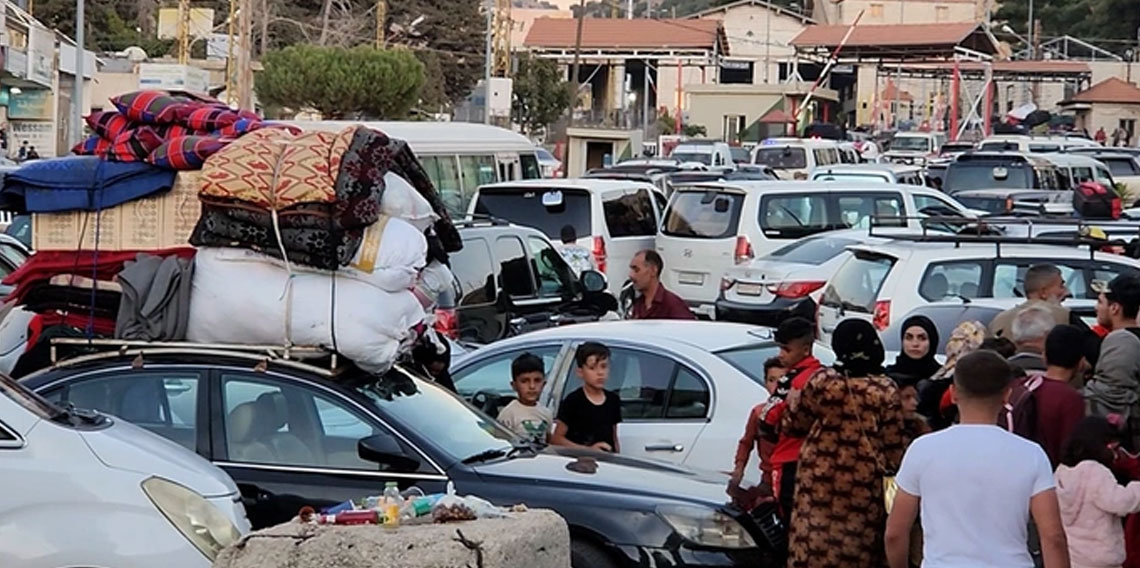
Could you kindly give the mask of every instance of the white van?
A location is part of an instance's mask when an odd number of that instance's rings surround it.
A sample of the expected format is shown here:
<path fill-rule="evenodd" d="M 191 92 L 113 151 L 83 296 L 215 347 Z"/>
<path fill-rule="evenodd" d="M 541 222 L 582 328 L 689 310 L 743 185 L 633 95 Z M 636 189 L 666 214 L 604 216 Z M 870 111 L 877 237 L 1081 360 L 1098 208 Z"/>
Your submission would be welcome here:
<path fill-rule="evenodd" d="M 1086 138 L 1056 136 L 1007 135 L 995 135 L 982 140 L 976 148 L 983 151 L 1009 151 L 1031 153 L 1051 153 L 1062 152 L 1075 147 L 1096 147 L 1100 145 Z"/>
<path fill-rule="evenodd" d="M 655 246 L 664 261 L 663 281 L 668 289 L 682 297 L 700 314 L 713 316 L 722 278 L 729 268 L 767 254 L 781 246 L 799 238 L 836 229 L 869 227 L 872 216 L 917 217 L 922 211 L 935 211 L 945 214 L 973 216 L 966 208 L 945 194 L 927 187 L 865 182 L 739 182 L 726 181 L 676 187 L 666 208 Z M 913 219 L 885 223 L 881 226 L 903 226 L 921 230 L 919 220 Z"/>
<path fill-rule="evenodd" d="M 522 135 L 506 129 L 483 124 L 460 122 L 364 122 L 342 121 L 291 121 L 292 125 L 311 130 L 339 131 L 349 126 L 357 124 L 381 131 L 392 137 L 406 141 L 419 159 L 427 175 L 437 189 L 444 204 L 452 215 L 463 216 L 477 187 L 487 184 L 528 179 L 542 179 L 543 175 L 534 143 Z"/>
<path fill-rule="evenodd" d="M 691 163 L 698 163 L 709 167 L 726 168 L 731 168 L 736 165 L 732 155 L 731 147 L 725 142 L 709 140 L 686 140 L 677 145 L 670 153 L 669 157 L 682 164 Z"/>
<path fill-rule="evenodd" d="M 888 163 L 868 163 L 866 164 L 847 164 L 823 167 L 812 170 L 810 181 L 877 182 L 921 186 L 926 186 L 926 178 L 922 167 Z"/>
<path fill-rule="evenodd" d="M 641 250 L 653 248 L 660 214 L 666 202 L 664 194 L 652 184 L 642 182 L 600 179 L 564 179 L 560 180 L 532 180 L 483 186 L 478 189 L 470 204 L 470 214 L 487 216 L 538 229 L 554 243 L 560 243 L 562 228 L 568 225 L 575 229 L 578 244 L 592 251 L 595 267 L 607 277 L 610 291 L 617 295 L 628 278 L 629 264 L 635 254 Z"/>
<path fill-rule="evenodd" d="M 890 143 L 888 151 L 882 155 L 884 161 L 895 163 L 923 165 L 929 160 L 939 155 L 942 145 L 947 139 L 946 134 L 941 132 L 900 132 L 895 134 Z"/>
<path fill-rule="evenodd" d="M 843 163 L 840 154 L 839 144 L 835 141 L 823 139 L 770 138 L 763 141 L 753 149 L 752 160 L 753 164 L 771 167 L 784 180 L 806 180 L 810 172 L 815 168 Z"/>
<path fill-rule="evenodd" d="M 1054 153 L 1042 156 L 1053 163 L 1056 167 L 1064 189 L 1076 188 L 1081 182 L 1092 181 L 1102 184 L 1106 188 L 1112 189 L 1115 183 L 1108 166 L 1097 160 L 1087 155 L 1064 153 Z"/>

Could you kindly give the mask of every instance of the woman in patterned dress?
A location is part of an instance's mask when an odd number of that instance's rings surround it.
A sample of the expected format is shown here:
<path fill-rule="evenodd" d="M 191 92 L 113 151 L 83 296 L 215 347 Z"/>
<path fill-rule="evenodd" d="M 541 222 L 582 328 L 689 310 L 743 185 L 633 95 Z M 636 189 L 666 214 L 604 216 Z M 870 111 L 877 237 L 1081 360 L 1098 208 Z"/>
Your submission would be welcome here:
<path fill-rule="evenodd" d="M 901 400 L 893 381 L 882 374 L 884 351 L 876 330 L 866 321 L 850 319 L 841 322 L 834 332 L 832 346 L 837 356 L 837 364 L 814 375 L 785 414 L 783 426 L 790 436 L 803 436 L 789 538 L 789 568 L 878 568 L 885 565 L 883 542 L 886 517 L 883 494 L 883 477 L 894 473 L 899 467 L 906 444 Z"/>

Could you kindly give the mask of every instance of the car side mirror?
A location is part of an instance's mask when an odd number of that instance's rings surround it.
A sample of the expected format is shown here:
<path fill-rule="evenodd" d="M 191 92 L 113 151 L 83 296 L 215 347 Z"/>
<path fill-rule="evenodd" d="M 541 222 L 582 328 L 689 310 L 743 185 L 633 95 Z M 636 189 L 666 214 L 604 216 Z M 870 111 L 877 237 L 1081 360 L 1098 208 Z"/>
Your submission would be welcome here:
<path fill-rule="evenodd" d="M 605 276 L 601 273 L 595 270 L 586 270 L 581 273 L 580 278 L 584 291 L 588 293 L 599 293 L 603 291 L 607 288 L 607 281 Z"/>
<path fill-rule="evenodd" d="M 409 472 L 418 470 L 420 463 L 418 459 L 408 456 L 400 445 L 393 437 L 381 434 L 359 439 L 357 448 L 359 457 L 363 460 L 387 466 L 395 471 Z"/>

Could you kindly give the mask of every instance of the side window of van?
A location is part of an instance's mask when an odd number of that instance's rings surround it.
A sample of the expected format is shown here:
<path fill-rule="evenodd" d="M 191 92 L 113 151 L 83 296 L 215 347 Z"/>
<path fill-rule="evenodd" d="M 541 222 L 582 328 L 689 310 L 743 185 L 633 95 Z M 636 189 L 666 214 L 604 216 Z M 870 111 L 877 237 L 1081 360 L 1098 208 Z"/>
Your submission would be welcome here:
<path fill-rule="evenodd" d="M 900 217 L 905 215 L 906 211 L 901 196 L 897 194 L 850 194 L 837 196 L 836 200 L 839 217 L 843 225 L 852 228 L 868 228 L 871 222 L 873 216 L 888 217 Z M 881 226 L 905 226 L 905 220 L 891 220 L 889 221 L 880 221 Z"/>
<path fill-rule="evenodd" d="M 761 227 L 765 234 L 779 238 L 796 238 L 827 230 L 833 226 L 828 209 L 828 196 L 824 194 L 781 194 L 763 196 L 759 214 Z"/>
<path fill-rule="evenodd" d="M 462 216 L 469 199 L 464 198 L 461 187 L 460 174 L 456 156 L 430 156 L 422 159 L 423 166 L 429 178 L 435 186 L 445 206 L 450 214 Z"/>
<path fill-rule="evenodd" d="M 657 229 L 657 218 L 653 207 L 653 203 L 648 190 L 642 188 L 633 194 L 613 193 L 602 196 L 603 211 L 610 235 L 613 238 L 656 235 Z"/>

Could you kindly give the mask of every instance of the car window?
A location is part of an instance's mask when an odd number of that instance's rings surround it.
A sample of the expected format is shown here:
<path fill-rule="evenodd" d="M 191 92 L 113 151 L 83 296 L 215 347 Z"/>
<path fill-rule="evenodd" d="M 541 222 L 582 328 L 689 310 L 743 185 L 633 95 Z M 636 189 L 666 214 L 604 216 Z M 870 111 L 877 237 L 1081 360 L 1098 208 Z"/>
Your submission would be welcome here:
<path fill-rule="evenodd" d="M 719 357 L 727 362 L 760 386 L 764 386 L 766 381 L 764 370 L 764 362 L 777 355 L 779 348 L 775 343 L 765 343 L 714 353 Z"/>
<path fill-rule="evenodd" d="M 656 209 L 659 215 L 666 210 L 668 199 L 662 192 L 658 191 L 651 192 L 657 207 Z"/>
<path fill-rule="evenodd" d="M 829 283 L 821 300 L 822 305 L 871 314 L 879 292 L 896 260 L 890 257 L 860 253 L 843 264 Z"/>
<path fill-rule="evenodd" d="M 421 160 L 426 173 L 439 193 L 441 199 L 450 214 L 454 216 L 462 216 L 467 201 L 464 197 L 461 188 L 460 175 L 456 156 L 429 156 Z"/>
<path fill-rule="evenodd" d="M 456 371 L 451 375 L 459 395 L 470 400 L 478 393 L 483 392 L 513 400 L 515 394 L 511 387 L 511 365 L 514 359 L 523 354 L 528 352 L 542 358 L 544 366 L 548 373 L 552 370 L 562 345 L 543 345 L 503 352 Z"/>
<path fill-rule="evenodd" d="M 765 235 L 786 238 L 796 238 L 828 230 L 833 226 L 829 213 L 828 198 L 826 194 L 782 194 L 762 196 L 759 216 L 761 227 Z"/>
<path fill-rule="evenodd" d="M 940 305 L 927 305 L 916 308 L 902 318 L 895 318 L 891 325 L 880 334 L 885 352 L 902 352 L 901 339 L 902 331 L 899 327 L 912 316 L 921 315 L 929 318 L 934 324 L 936 329 L 942 330 L 939 336 L 939 344 L 935 352 L 939 354 L 944 353 L 952 331 L 963 321 L 977 321 L 987 328 L 994 318 L 1004 310 L 995 307 L 963 304 L 954 306 Z"/>
<path fill-rule="evenodd" d="M 933 196 L 917 194 L 914 194 L 913 197 L 917 213 L 926 214 L 925 210 L 936 210 L 946 208 L 956 211 L 960 208 L 951 203 Z"/>
<path fill-rule="evenodd" d="M 820 265 L 843 253 L 849 245 L 859 244 L 857 240 L 828 236 L 824 237 L 800 239 L 776 250 L 766 256 L 766 258 L 787 262 Z"/>
<path fill-rule="evenodd" d="M 467 155 L 459 157 L 460 169 L 463 182 L 464 194 L 468 196 L 473 195 L 478 186 L 495 183 L 496 179 L 495 168 L 495 158 L 491 155 Z"/>
<path fill-rule="evenodd" d="M 1114 278 L 1122 274 L 1129 274 L 1135 276 L 1140 276 L 1140 271 L 1133 267 L 1125 265 L 1100 262 L 1095 262 L 1092 268 L 1092 281 L 1108 283 Z M 1083 289 L 1076 289 L 1070 286 L 1072 292 L 1074 297 L 1079 298 L 1096 299 L 1100 294 L 1093 291 L 1087 286 Z"/>
<path fill-rule="evenodd" d="M 614 238 L 648 236 L 655 235 L 657 229 L 656 216 L 649 190 L 641 189 L 633 193 L 616 193 L 603 195 L 602 200 L 603 212 L 610 235 Z"/>
<path fill-rule="evenodd" d="M 501 236 L 495 239 L 495 256 L 500 264 L 499 287 L 513 297 L 530 297 L 535 295 L 535 283 L 521 239 L 514 236 Z"/>
<path fill-rule="evenodd" d="M 47 399 L 62 404 L 69 403 L 79 408 L 92 409 L 118 417 L 177 443 L 192 451 L 197 450 L 197 426 L 199 373 L 191 371 L 131 371 L 82 379 L 46 392 Z"/>
<path fill-rule="evenodd" d="M 1089 167 L 1074 167 L 1069 169 L 1070 174 L 1072 179 L 1072 183 L 1074 186 L 1083 182 L 1090 181 L 1095 181 L 1095 178 L 1093 174 L 1093 168 Z"/>
<path fill-rule="evenodd" d="M 940 301 L 947 298 L 976 298 L 981 297 L 981 287 L 983 275 L 983 267 L 980 261 L 955 261 L 931 264 L 926 271 L 919 286 L 919 295 L 929 301 Z"/>
<path fill-rule="evenodd" d="M 676 377 L 670 390 L 666 415 L 666 419 L 699 419 L 707 417 L 710 404 L 710 393 L 707 385 L 703 379 L 695 373 L 687 368 L 682 366 L 678 368 Z"/>
<path fill-rule="evenodd" d="M 486 240 L 482 238 L 464 238 L 463 248 L 450 254 L 451 270 L 460 284 L 461 294 L 458 304 L 462 306 L 482 305 L 494 302 L 496 293 L 492 256 Z"/>
<path fill-rule="evenodd" d="M 520 163 L 522 171 L 522 179 L 539 179 L 543 177 L 540 165 L 537 156 L 527 153 L 520 153 Z"/>
<path fill-rule="evenodd" d="M 384 466 L 360 459 L 356 446 L 360 439 L 380 434 L 391 435 L 363 417 L 359 411 L 342 398 L 297 384 L 262 376 L 255 377 L 244 373 L 221 373 L 225 459 L 232 462 L 372 471 L 384 470 Z M 408 448 L 409 455 L 415 454 Z"/>
<path fill-rule="evenodd" d="M 585 190 L 532 186 L 531 187 L 489 191 L 480 191 L 474 212 L 520 225 L 536 228 L 552 239 L 560 239 L 563 227 L 568 225 L 574 228 L 578 237 L 582 238 L 592 235 L 591 212 L 591 197 Z"/>
<path fill-rule="evenodd" d="M 1112 159 L 1102 158 L 1101 160 L 1109 169 L 1113 176 L 1134 176 L 1140 174 L 1133 160 L 1124 158 Z"/>
<path fill-rule="evenodd" d="M 610 372 L 605 388 L 618 394 L 621 400 L 623 420 L 654 419 L 661 419 L 665 417 L 668 392 L 677 367 L 673 360 L 660 355 L 643 351 L 624 348 L 611 349 Z M 581 386 L 581 381 L 577 375 L 576 367 L 572 365 L 561 395 L 563 399 Z"/>
<path fill-rule="evenodd" d="M 793 169 L 802 169 L 807 167 L 807 159 L 805 150 L 802 148 L 790 147 L 761 147 L 756 152 L 752 163 L 766 165 L 776 170 Z"/>
<path fill-rule="evenodd" d="M 838 195 L 836 201 L 840 220 L 843 225 L 850 228 L 868 228 L 871 222 L 873 216 L 888 217 L 900 217 L 905 215 L 905 208 L 902 203 L 901 194 L 866 194 L 862 195 Z M 893 220 L 881 220 L 878 224 L 882 226 L 905 226 L 905 220 L 897 219 Z"/>
<path fill-rule="evenodd" d="M 540 297 L 570 298 L 574 296 L 573 284 L 574 280 L 571 269 L 559 252 L 546 240 L 535 236 L 529 236 L 527 241 L 533 260 L 533 267 L 538 283 Z"/>
<path fill-rule="evenodd" d="M 1027 146 L 1030 153 L 1046 153 L 1061 152 L 1061 146 L 1054 144 L 1034 144 L 1032 143 Z"/>
<path fill-rule="evenodd" d="M 1066 265 L 1057 261 L 1044 259 L 1034 260 L 1027 259 L 1010 262 L 1000 258 L 994 269 L 993 298 L 1025 298 L 1024 283 L 1025 274 L 1031 266 L 1041 263 L 1050 263 L 1056 265 L 1061 272 L 1066 285 L 1069 286 L 1075 297 L 1084 298 L 1089 291 L 1085 278 L 1083 267 L 1078 264 Z M 1092 298 L 1096 298 L 1097 294 L 1093 293 Z"/>
<path fill-rule="evenodd" d="M 1034 174 L 1033 169 L 1024 163 L 970 162 L 957 161 L 953 163 L 947 171 L 944 189 L 949 192 L 953 192 L 977 189 L 1035 189 Z"/>
<path fill-rule="evenodd" d="M 736 236 L 745 196 L 743 194 L 712 191 L 677 191 L 665 214 L 665 220 L 662 226 L 662 234 L 679 237 L 718 239 Z"/>

